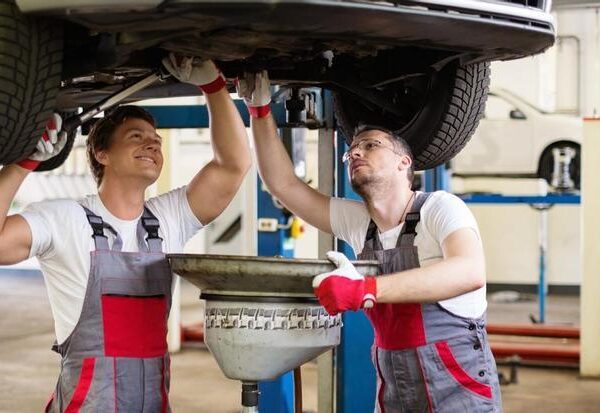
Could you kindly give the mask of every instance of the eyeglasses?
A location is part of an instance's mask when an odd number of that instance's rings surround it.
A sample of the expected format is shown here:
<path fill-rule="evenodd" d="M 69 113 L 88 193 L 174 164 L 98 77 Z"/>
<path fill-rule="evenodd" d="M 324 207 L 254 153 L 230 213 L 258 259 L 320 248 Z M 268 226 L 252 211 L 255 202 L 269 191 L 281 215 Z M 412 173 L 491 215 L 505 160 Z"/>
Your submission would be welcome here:
<path fill-rule="evenodd" d="M 357 143 L 350 146 L 348 150 L 343 154 L 342 159 L 344 163 L 349 161 L 351 157 L 353 152 L 358 149 L 363 153 L 370 152 L 378 148 L 384 148 L 389 150 L 398 155 L 403 155 L 392 148 L 384 145 L 382 141 L 373 139 L 365 139 L 367 140 L 362 140 Z"/>

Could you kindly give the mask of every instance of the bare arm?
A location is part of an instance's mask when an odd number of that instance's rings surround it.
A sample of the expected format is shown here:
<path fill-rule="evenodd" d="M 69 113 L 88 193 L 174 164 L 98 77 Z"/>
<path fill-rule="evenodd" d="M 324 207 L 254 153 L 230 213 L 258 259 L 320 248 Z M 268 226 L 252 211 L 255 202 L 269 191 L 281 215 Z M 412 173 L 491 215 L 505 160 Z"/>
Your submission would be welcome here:
<path fill-rule="evenodd" d="M 278 134 L 272 114 L 261 118 L 252 118 L 252 134 L 254 139 L 260 175 L 270 192 L 276 197 L 292 212 L 310 224 L 325 232 L 332 233 L 329 211 L 330 197 L 323 194 L 312 188 L 295 175 L 292 163 Z"/>
<path fill-rule="evenodd" d="M 443 259 L 436 263 L 425 267 L 417 268 L 377 278 L 377 302 L 382 303 L 425 302 L 434 302 L 451 298 L 481 288 L 485 283 L 485 262 L 482 247 L 474 231 L 469 228 L 461 228 L 451 233 L 442 243 Z"/>
<path fill-rule="evenodd" d="M 30 227 L 23 217 L 19 215 L 15 215 L 7 216 L 10 206 L 19 187 L 27 176 L 29 171 L 16 165 L 7 165 L 0 170 L 0 265 L 11 265 L 27 259 L 29 255 L 32 241 L 32 237 Z"/>
<path fill-rule="evenodd" d="M 202 224 L 207 224 L 217 217 L 229 204 L 237 191 L 251 165 L 251 160 L 246 131 L 240 116 L 227 91 L 224 87 L 218 92 L 210 94 L 205 94 L 209 111 L 211 130 L 211 138 L 214 155 L 213 159 L 199 171 L 189 184 L 187 188 L 187 197 L 193 212 Z"/>

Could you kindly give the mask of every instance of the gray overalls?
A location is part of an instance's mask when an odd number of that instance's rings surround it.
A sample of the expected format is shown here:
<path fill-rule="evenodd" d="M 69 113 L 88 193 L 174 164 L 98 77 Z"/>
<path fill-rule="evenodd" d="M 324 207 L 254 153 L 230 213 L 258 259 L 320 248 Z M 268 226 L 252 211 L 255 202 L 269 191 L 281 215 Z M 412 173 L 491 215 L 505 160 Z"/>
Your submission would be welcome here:
<path fill-rule="evenodd" d="M 168 398 L 170 363 L 166 342 L 167 320 L 171 303 L 171 287 L 172 277 L 168 262 L 162 252 L 162 240 L 158 235 L 159 222 L 146 207 L 138 224 L 137 235 L 140 252 L 121 252 L 122 240 L 115 230 L 84 206 L 92 230 L 96 249 L 92 252 L 89 278 L 80 318 L 71 335 L 60 345 L 55 345 L 55 350 L 62 356 L 60 376 L 53 395 L 46 408 L 46 412 L 84 412 L 161 413 L 170 412 Z M 105 227 L 115 234 L 115 240 L 111 250 L 104 232 Z"/>
<path fill-rule="evenodd" d="M 373 361 L 378 375 L 376 413 L 417 413 L 421 412 L 458 413 L 501 412 L 501 400 L 496 365 L 488 343 L 485 328 L 485 314 L 476 319 L 468 319 L 450 313 L 438 303 L 409 303 L 405 304 L 379 304 L 365 312 L 374 326 L 375 340 L 373 351 Z M 420 219 L 420 209 L 430 194 L 422 193 L 417 195 L 394 249 L 383 250 L 375 223 L 370 222 L 363 250 L 357 257 L 362 260 L 376 259 L 381 265 L 381 274 L 388 274 L 419 267 L 418 251 L 414 243 L 417 225 Z"/>

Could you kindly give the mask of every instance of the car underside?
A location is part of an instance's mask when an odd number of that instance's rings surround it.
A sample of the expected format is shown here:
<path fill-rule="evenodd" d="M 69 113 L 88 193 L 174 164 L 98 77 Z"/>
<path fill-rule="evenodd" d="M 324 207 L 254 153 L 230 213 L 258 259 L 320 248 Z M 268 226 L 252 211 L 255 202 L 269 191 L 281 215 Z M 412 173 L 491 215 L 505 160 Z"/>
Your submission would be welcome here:
<path fill-rule="evenodd" d="M 528 22 L 491 15 L 486 18 L 465 11 L 435 10 L 370 2 L 242 2 L 206 2 L 194 3 L 164 2 L 162 7 L 146 11 L 101 13 L 70 10 L 64 18 L 71 22 L 65 26 L 64 88 L 59 106 L 66 107 L 92 103 L 97 100 L 93 93 L 81 93 L 92 88 L 97 95 L 103 88 L 144 74 L 156 66 L 167 51 L 216 60 L 227 77 L 232 78 L 245 71 L 269 70 L 270 78 L 280 84 L 315 84 L 344 89 L 351 93 L 361 93 L 360 88 L 378 88 L 435 70 L 454 60 L 466 64 L 479 61 L 512 59 L 542 51 L 553 43 L 553 28 L 540 21 L 537 26 Z M 146 89 L 145 95 L 156 97 L 173 94 L 157 89 Z"/>
<path fill-rule="evenodd" d="M 446 161 L 464 146 L 476 126 L 485 102 L 489 80 L 489 61 L 517 58 L 541 52 L 554 42 L 554 28 L 548 16 L 546 2 L 539 0 L 496 2 L 467 0 L 455 1 L 434 0 L 385 2 L 349 1 L 186 1 L 100 2 L 88 1 L 52 7 L 52 2 L 16 1 L 25 14 L 25 23 L 42 25 L 61 50 L 60 87 L 52 104 L 55 109 L 66 111 L 91 105 L 159 67 L 161 60 L 169 51 L 215 61 L 228 79 L 232 80 L 246 71 L 268 70 L 273 83 L 287 87 L 320 86 L 334 91 L 338 124 L 347 137 L 359 123 L 376 123 L 401 133 L 413 147 L 417 168 L 424 169 Z M 133 96 L 133 100 L 198 94 L 197 89 L 170 80 L 147 88 Z M 30 141 L 12 156 L 17 158 L 32 148 Z M 0 154 L 0 163 L 11 157 Z"/>

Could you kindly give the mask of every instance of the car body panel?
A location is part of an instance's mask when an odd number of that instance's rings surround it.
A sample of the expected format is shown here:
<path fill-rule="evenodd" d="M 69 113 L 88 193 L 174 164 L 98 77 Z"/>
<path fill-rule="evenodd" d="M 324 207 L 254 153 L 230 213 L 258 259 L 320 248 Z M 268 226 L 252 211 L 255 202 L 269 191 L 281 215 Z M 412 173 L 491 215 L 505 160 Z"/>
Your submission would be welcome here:
<path fill-rule="evenodd" d="M 159 65 L 160 60 L 168 51 L 215 60 L 227 78 L 233 79 L 244 72 L 267 69 L 273 83 L 281 85 L 317 85 L 333 90 L 344 90 L 361 97 L 376 94 L 389 85 L 410 77 L 430 76 L 432 70 L 438 72 L 451 61 L 466 65 L 483 61 L 514 59 L 542 52 L 554 43 L 555 33 L 552 15 L 543 11 L 551 1 L 538 0 L 538 8 L 528 6 L 530 0 L 514 1 L 436 0 L 384 2 L 379 1 L 301 0 L 225 0 L 217 1 L 195 0 L 127 0 L 120 2 L 113 0 L 17 0 L 17 5 L 32 15 L 63 20 L 65 33 L 63 81 L 57 104 L 57 109 L 66 110 L 95 103 L 123 84 L 144 76 Z M 183 89 L 156 84 L 132 99 L 187 95 Z M 385 107 L 385 101 L 370 100 L 374 106 Z"/>
<path fill-rule="evenodd" d="M 29 0 L 18 0 L 18 4 L 31 13 L 51 13 L 93 30 L 115 33 L 131 33 L 127 40 L 130 48 L 155 46 L 167 49 L 179 49 L 217 60 L 232 60 L 252 56 L 259 49 L 289 54 L 315 52 L 323 50 L 354 51 L 356 55 L 368 55 L 385 48 L 413 46 L 462 52 L 484 57 L 488 60 L 513 59 L 540 52 L 554 43 L 554 23 L 551 15 L 535 8 L 509 3 L 479 1 L 411 2 L 396 5 L 384 2 L 319 0 L 291 1 L 196 1 L 166 0 L 157 7 L 156 2 L 145 0 L 138 2 L 129 1 L 119 5 L 114 0 L 103 2 L 88 0 L 84 3 L 61 1 L 33 2 Z M 162 33 L 168 32 L 169 43 Z M 183 35 L 188 40 L 181 44 Z"/>
<path fill-rule="evenodd" d="M 482 0 L 399 0 L 394 3 L 410 6 L 445 8 L 474 11 L 480 12 L 484 11 L 495 14 L 528 19 L 541 22 L 553 23 L 552 15 L 548 15 L 551 5 L 551 1 L 546 1 L 543 7 L 522 6 L 509 2 Z M 16 0 L 16 3 L 23 12 L 37 12 L 66 9 L 80 11 L 104 10 L 108 11 L 123 8 L 135 8 L 133 9 L 155 7 L 163 3 L 197 4 L 202 3 L 214 3 L 214 0 L 131 0 L 127 1 L 107 0 L 53 0 L 49 1 L 31 0 Z M 219 2 L 239 4 L 244 3 L 262 3 L 267 4 L 290 3 L 309 3 L 309 1 L 301 0 L 219 0 Z M 353 1 L 357 3 L 376 3 L 367 1 Z M 343 1 L 337 0 L 338 4 Z"/>
<path fill-rule="evenodd" d="M 452 161 L 453 172 L 458 175 L 536 175 L 539 161 L 544 150 L 555 142 L 566 141 L 581 144 L 583 123 L 579 117 L 542 112 L 514 94 L 502 89 L 494 89 L 489 94 L 485 117 L 480 120 L 479 126 L 468 145 Z M 510 119 L 510 110 L 517 109 L 525 115 L 525 119 Z"/>

